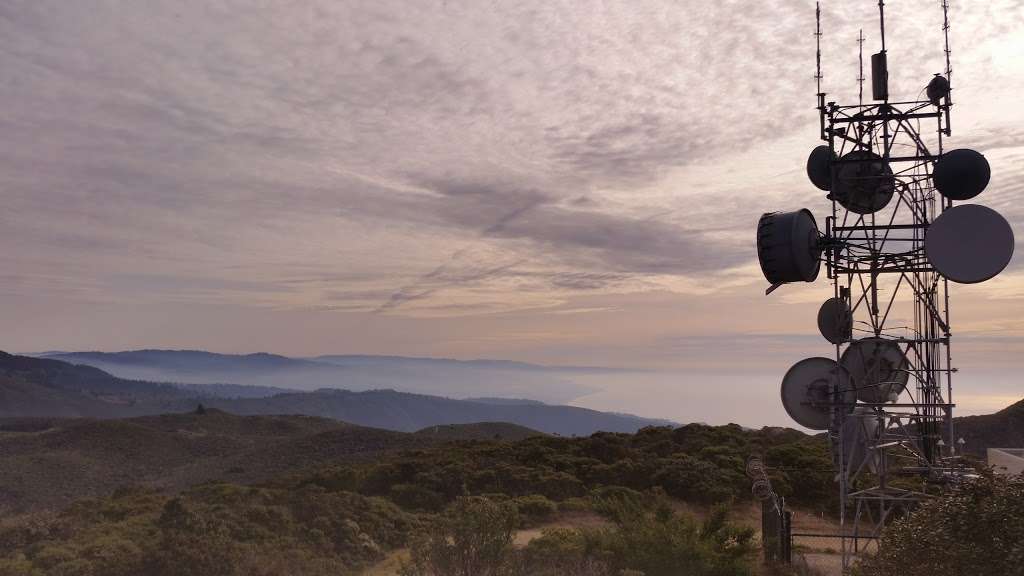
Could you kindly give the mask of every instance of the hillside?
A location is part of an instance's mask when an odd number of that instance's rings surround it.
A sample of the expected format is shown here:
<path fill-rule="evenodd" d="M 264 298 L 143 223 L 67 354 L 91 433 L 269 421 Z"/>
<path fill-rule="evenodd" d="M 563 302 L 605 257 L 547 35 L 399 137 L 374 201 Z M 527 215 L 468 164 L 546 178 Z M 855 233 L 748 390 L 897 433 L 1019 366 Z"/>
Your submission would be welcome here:
<path fill-rule="evenodd" d="M 987 448 L 992 447 L 1020 448 L 1024 446 L 1024 399 L 993 414 L 955 418 L 955 425 L 958 435 L 964 439 L 966 443 L 964 447 L 967 452 L 979 456 L 984 456 Z"/>
<path fill-rule="evenodd" d="M 320 390 L 310 393 L 281 394 L 266 398 L 222 399 L 203 400 L 209 405 L 238 414 L 304 414 L 336 419 L 361 425 L 410 432 L 437 425 L 485 422 L 506 422 L 548 433 L 566 436 L 589 435 L 597 431 L 618 432 L 634 432 L 645 426 L 667 424 L 667 422 L 628 415 L 601 412 L 583 408 L 540 404 L 499 404 L 461 400 L 386 390 L 355 392 L 343 390 Z"/>
<path fill-rule="evenodd" d="M 432 442 L 429 438 L 356 426 L 332 420 L 302 416 L 237 416 L 213 409 L 202 413 L 150 416 L 121 420 L 66 419 L 13 421 L 0 434 L 0 515 L 42 507 L 59 508 L 80 497 L 104 495 L 123 485 L 138 485 L 164 489 L 179 489 L 211 479 L 230 479 L 241 483 L 264 480 L 279 474 L 332 463 L 361 461 L 391 450 L 424 446 Z"/>
<path fill-rule="evenodd" d="M 116 378 L 94 367 L 70 364 L 62 361 L 13 355 L 0 351 L 0 418 L 42 416 L 111 418 L 181 410 L 196 404 L 189 399 L 206 395 L 196 391 L 188 391 L 171 385 L 140 381 L 132 381 Z"/>
<path fill-rule="evenodd" d="M 58 360 L 0 354 L 0 418 L 35 416 L 113 418 L 192 411 L 199 403 L 228 412 L 245 415 L 297 414 L 334 419 L 365 426 L 411 432 L 430 426 L 484 422 L 507 422 L 544 432 L 565 435 L 588 435 L 597 431 L 632 432 L 649 425 L 661 425 L 667 422 L 628 415 L 605 413 L 581 408 L 520 401 L 501 402 L 461 400 L 386 390 L 355 392 L 345 390 L 325 389 L 309 392 L 281 392 L 238 385 L 192 385 L 178 386 L 117 378 L 94 367 L 74 365 Z M 264 358 L 259 362 L 277 362 Z"/>
<path fill-rule="evenodd" d="M 170 484 L 152 480 L 161 474 L 135 477 L 133 468 L 107 484 L 109 496 L 77 502 L 59 514 L 33 514 L 0 520 L 0 574 L 166 574 L 223 575 L 352 574 L 417 541 L 417 532 L 467 496 L 491 502 L 517 514 L 517 527 L 539 527 L 558 517 L 610 515 L 598 526 L 611 526 L 619 506 L 653 506 L 646 518 L 677 519 L 675 534 L 697 534 L 699 525 L 671 515 L 671 510 L 706 509 L 715 502 L 736 502 L 741 509 L 750 508 L 750 481 L 744 471 L 744 458 L 761 452 L 780 469 L 773 474 L 773 485 L 794 505 L 813 513 L 833 507 L 834 488 L 826 442 L 793 430 L 746 430 L 736 425 L 647 428 L 635 434 L 603 433 L 580 439 L 535 434 L 519 441 L 482 440 L 439 444 L 428 442 L 429 430 L 414 434 L 375 431 L 309 418 L 240 417 L 208 410 L 206 414 L 140 418 L 116 423 L 95 421 L 42 433 L 10 433 L 0 446 L 18 446 L 21 454 L 56 454 L 69 460 L 71 452 L 88 455 L 97 470 L 115 471 L 137 458 L 155 468 L 166 462 Z M 594 561 L 606 561 L 634 546 L 670 553 L 688 540 L 664 540 L 650 523 L 619 527 L 621 536 L 652 535 L 650 543 L 608 545 L 609 532 L 574 552 L 593 554 Z M 62 497 L 82 487 L 69 481 L 58 490 L 47 488 L 49 468 L 21 487 L 32 499 L 37 489 Z M 523 570 L 515 575 L 614 574 L 622 571 L 581 572 L 559 565 L 546 572 Z M 560 538 L 585 536 L 562 531 L 546 544 L 561 555 Z M 253 485 L 257 465 L 277 470 Z M 184 490 L 175 493 L 124 487 L 132 484 Z M 188 476 L 190 458 L 211 473 Z M 490 425 L 451 428 L 457 433 L 496 429 Z M 743 574 L 747 571 L 705 571 L 700 574 Z M 9 470 L 9 457 L 0 455 L 0 470 Z M 138 454 L 139 446 L 152 446 L 152 454 Z M 223 464 L 216 461 L 225 451 L 234 452 Z M 0 494 L 10 494 L 10 487 L 0 483 Z"/>
<path fill-rule="evenodd" d="M 533 436 L 544 435 L 544 433 L 526 427 L 504 422 L 481 422 L 483 423 L 436 425 L 418 430 L 415 434 L 439 441 L 491 440 L 502 441 L 516 441 L 525 439 Z"/>

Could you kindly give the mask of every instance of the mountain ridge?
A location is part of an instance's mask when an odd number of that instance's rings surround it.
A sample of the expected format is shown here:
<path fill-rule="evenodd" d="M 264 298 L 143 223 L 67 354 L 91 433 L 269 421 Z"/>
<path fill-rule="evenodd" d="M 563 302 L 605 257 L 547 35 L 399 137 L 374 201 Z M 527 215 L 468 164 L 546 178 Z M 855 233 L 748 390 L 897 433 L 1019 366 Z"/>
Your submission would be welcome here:
<path fill-rule="evenodd" d="M 58 360 L 0 354 L 0 417 L 86 417 L 109 418 L 142 416 L 152 414 L 190 412 L 199 404 L 241 415 L 291 414 L 324 417 L 360 425 L 399 431 L 412 432 L 429 426 L 486 422 L 508 422 L 543 432 L 564 435 L 588 435 L 597 431 L 633 432 L 645 426 L 671 424 L 667 421 L 596 411 L 578 407 L 519 401 L 500 403 L 454 399 L 441 396 L 384 389 L 355 391 L 332 388 L 309 391 L 286 391 L 264 396 L 258 395 L 223 397 L 235 389 L 170 384 L 118 378 L 93 367 L 74 365 Z"/>
<path fill-rule="evenodd" d="M 482 396 L 521 397 L 527 396 L 549 403 L 564 404 L 594 391 L 594 387 L 580 380 L 595 374 L 612 373 L 615 369 L 599 367 L 553 367 L 503 360 L 463 360 L 393 356 L 351 355 L 325 355 L 308 358 L 296 358 L 263 352 L 248 354 L 223 354 L 198 350 L 141 349 L 121 352 L 57 352 L 44 354 L 39 357 L 93 366 L 120 378 L 186 384 L 215 384 L 250 385 L 308 391 L 323 388 L 341 388 L 359 391 L 386 388 L 400 388 L 404 391 L 462 398 Z"/>

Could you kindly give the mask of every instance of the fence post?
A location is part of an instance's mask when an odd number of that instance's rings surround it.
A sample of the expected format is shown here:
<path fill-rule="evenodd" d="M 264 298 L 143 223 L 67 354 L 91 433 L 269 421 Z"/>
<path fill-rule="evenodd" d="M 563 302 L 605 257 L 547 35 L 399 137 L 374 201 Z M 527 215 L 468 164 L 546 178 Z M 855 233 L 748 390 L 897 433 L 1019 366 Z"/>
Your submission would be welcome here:
<path fill-rule="evenodd" d="M 782 535 L 781 539 L 782 551 L 782 561 L 788 564 L 792 564 L 792 511 L 784 510 L 781 518 L 782 522 Z"/>

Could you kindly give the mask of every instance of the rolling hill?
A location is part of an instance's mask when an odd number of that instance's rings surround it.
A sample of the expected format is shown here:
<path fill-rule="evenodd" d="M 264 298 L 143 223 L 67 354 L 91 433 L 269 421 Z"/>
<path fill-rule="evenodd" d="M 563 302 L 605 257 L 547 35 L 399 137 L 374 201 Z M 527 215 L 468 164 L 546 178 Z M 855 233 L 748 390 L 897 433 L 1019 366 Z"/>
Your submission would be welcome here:
<path fill-rule="evenodd" d="M 984 456 L 987 448 L 992 447 L 1019 448 L 1024 446 L 1024 399 L 993 414 L 955 418 L 956 433 L 966 441 L 964 447 L 967 453 L 979 456 Z"/>
<path fill-rule="evenodd" d="M 437 425 L 428 427 L 415 432 L 415 434 L 439 441 L 489 440 L 510 441 L 516 441 L 545 434 L 536 430 L 514 424 L 501 422 L 481 422 L 483 423 Z"/>
<path fill-rule="evenodd" d="M 41 416 L 114 418 L 164 412 L 180 411 L 195 403 L 192 399 L 205 394 L 190 391 L 171 385 L 140 381 L 130 381 L 116 378 L 94 367 L 70 364 L 62 361 L 13 355 L 0 351 L 0 418 Z"/>
<path fill-rule="evenodd" d="M 483 422 L 508 422 L 547 433 L 568 436 L 586 436 L 598 431 L 615 432 L 633 432 L 648 425 L 666 425 L 666 421 L 647 419 L 629 415 L 601 412 L 583 408 L 540 404 L 499 404 L 461 400 L 386 390 L 357 392 L 325 389 L 313 392 L 281 394 L 266 398 L 226 399 L 211 398 L 203 401 L 207 405 L 238 414 L 303 414 L 336 419 L 361 425 L 408 432 L 413 432 L 429 426 Z"/>
<path fill-rule="evenodd" d="M 0 433 L 0 515 L 40 508 L 59 508 L 78 498 L 108 494 L 120 486 L 136 485 L 175 490 L 216 478 L 248 483 L 325 464 L 367 461 L 384 452 L 426 446 L 438 440 L 420 436 L 363 427 L 327 419 L 299 416 L 239 416 L 208 409 L 203 413 L 169 414 L 118 420 L 73 419 L 23 419 L 10 421 Z"/>
<path fill-rule="evenodd" d="M 589 435 L 596 431 L 633 432 L 645 426 L 668 423 L 629 415 L 607 413 L 575 407 L 521 401 L 499 402 L 492 400 L 470 401 L 388 390 L 354 391 L 331 389 L 303 392 L 253 391 L 245 387 L 241 395 L 237 386 L 210 386 L 172 385 L 118 378 L 93 367 L 76 365 L 49 358 L 34 358 L 0 353 L 0 418 L 14 418 L 27 416 L 114 418 L 193 411 L 198 404 L 240 415 L 296 414 L 329 418 L 364 426 L 410 432 L 431 426 L 485 422 L 506 422 L 548 433 L 564 435 Z"/>

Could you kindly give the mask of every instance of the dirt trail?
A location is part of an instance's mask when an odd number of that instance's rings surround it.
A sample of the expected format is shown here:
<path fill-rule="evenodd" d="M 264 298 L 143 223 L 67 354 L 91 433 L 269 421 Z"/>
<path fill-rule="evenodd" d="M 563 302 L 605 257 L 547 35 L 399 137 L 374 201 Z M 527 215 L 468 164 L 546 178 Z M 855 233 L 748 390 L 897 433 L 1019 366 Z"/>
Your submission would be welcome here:
<path fill-rule="evenodd" d="M 397 576 L 402 562 L 408 560 L 409 556 L 409 550 L 404 548 L 393 551 L 385 557 L 385 559 L 363 572 L 363 576 Z"/>
<path fill-rule="evenodd" d="M 572 512 L 558 515 L 553 521 L 531 528 L 518 530 L 515 535 L 513 541 L 514 546 L 519 547 L 525 546 L 533 539 L 541 536 L 544 530 L 555 528 L 589 528 L 607 526 L 608 522 L 595 513 L 589 512 Z M 364 571 L 362 576 L 397 576 L 401 563 L 409 558 L 409 550 L 403 548 L 391 552 L 380 562 Z"/>

